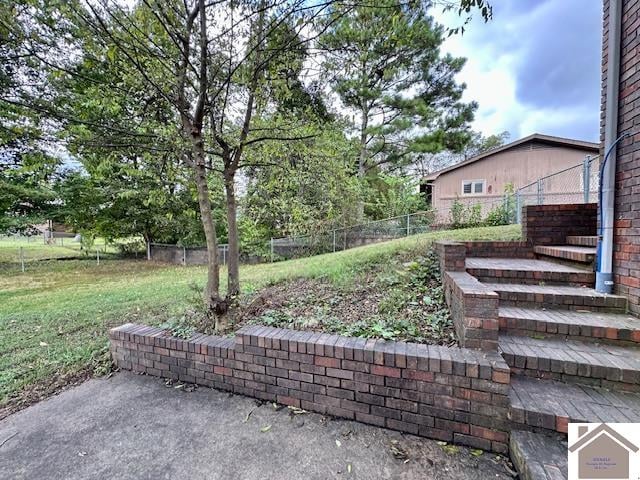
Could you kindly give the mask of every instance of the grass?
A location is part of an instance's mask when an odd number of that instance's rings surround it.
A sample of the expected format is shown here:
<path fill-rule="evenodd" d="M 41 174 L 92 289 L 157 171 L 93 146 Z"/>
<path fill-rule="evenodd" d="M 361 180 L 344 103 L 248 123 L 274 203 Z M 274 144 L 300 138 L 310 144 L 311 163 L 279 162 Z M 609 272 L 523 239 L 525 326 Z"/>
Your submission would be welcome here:
<path fill-rule="evenodd" d="M 189 285 L 194 284 L 201 288 L 205 280 L 205 267 L 167 266 L 144 261 L 106 259 L 98 266 L 94 260 L 42 261 L 32 263 L 24 274 L 17 266 L 5 267 L 0 273 L 0 407 L 17 400 L 33 387 L 58 376 L 85 371 L 102 372 L 108 369 L 107 334 L 108 328 L 127 322 L 135 322 L 155 324 L 180 316 L 193 301 L 194 292 Z M 298 278 L 317 278 L 344 286 L 369 265 L 382 262 L 401 252 L 423 252 L 432 241 L 439 239 L 509 240 L 521 237 L 519 227 L 509 226 L 434 232 L 335 253 L 277 263 L 242 266 L 241 273 L 244 294 L 254 292 L 268 285 Z M 5 246 L 0 242 L 0 257 Z"/>
<path fill-rule="evenodd" d="M 52 259 L 77 257 L 85 254 L 80 249 L 81 247 L 80 242 L 74 242 L 72 238 L 57 239 L 55 244 L 45 244 L 42 236 L 29 238 L 25 237 L 4 237 L 0 238 L 0 268 L 19 267 L 20 261 L 20 249 L 22 249 L 24 260 L 27 265 L 31 262 Z M 92 249 L 91 256 L 95 259 L 96 254 L 95 249 L 99 247 L 100 253 L 115 253 L 115 247 L 111 245 L 107 245 L 104 239 L 97 239 Z"/>

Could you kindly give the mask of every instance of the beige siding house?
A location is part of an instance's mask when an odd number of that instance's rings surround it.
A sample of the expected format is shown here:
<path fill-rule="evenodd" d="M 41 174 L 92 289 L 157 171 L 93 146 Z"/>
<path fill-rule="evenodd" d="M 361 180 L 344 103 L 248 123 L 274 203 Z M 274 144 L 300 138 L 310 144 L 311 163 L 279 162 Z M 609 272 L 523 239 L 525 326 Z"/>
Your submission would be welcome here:
<path fill-rule="evenodd" d="M 538 134 L 534 134 L 471 158 L 458 164 L 448 167 L 423 178 L 421 185 L 421 190 L 427 201 L 437 212 L 446 213 L 456 199 L 467 204 L 482 204 L 484 213 L 504 197 L 505 190 L 509 184 L 517 189 L 537 181 L 538 179 L 582 164 L 587 156 L 596 157 L 599 151 L 599 144 L 583 141 Z M 583 184 L 582 169 L 578 167 L 573 171 L 547 179 L 544 186 L 545 203 L 573 203 L 582 201 Z M 597 162 L 592 162 L 592 168 L 597 169 Z M 556 201 L 548 201 L 555 197 Z"/>

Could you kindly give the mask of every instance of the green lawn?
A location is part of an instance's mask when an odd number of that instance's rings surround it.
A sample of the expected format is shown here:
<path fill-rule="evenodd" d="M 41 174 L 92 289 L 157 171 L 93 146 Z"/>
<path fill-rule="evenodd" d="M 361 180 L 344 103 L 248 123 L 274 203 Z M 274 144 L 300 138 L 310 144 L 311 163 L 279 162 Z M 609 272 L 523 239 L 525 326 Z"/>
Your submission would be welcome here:
<path fill-rule="evenodd" d="M 56 239 L 56 243 L 51 245 L 45 244 L 41 236 L 29 238 L 28 241 L 26 237 L 8 238 L 4 237 L 0 239 L 0 267 L 20 266 L 20 249 L 22 249 L 22 253 L 24 260 L 27 265 L 32 262 L 50 259 L 76 257 L 84 254 L 81 250 L 80 242 L 74 242 L 72 238 Z M 91 256 L 95 259 L 96 255 L 95 250 L 97 247 L 101 253 L 115 253 L 115 247 L 111 245 L 106 245 L 105 239 L 97 239 L 92 249 Z"/>
<path fill-rule="evenodd" d="M 193 301 L 194 292 L 189 285 L 203 286 L 206 270 L 202 267 L 167 266 L 144 261 L 106 259 L 96 265 L 95 259 L 33 262 L 24 274 L 15 268 L 0 269 L 0 408 L 26 389 L 60 375 L 87 370 L 104 371 L 108 366 L 106 333 L 109 328 L 127 322 L 156 323 L 181 314 Z M 467 239 L 506 240 L 520 238 L 519 226 L 509 226 L 437 232 L 424 234 L 335 253 L 277 263 L 243 266 L 240 273 L 244 292 L 252 292 L 270 284 L 296 278 L 324 278 L 337 284 L 349 282 L 358 271 L 370 264 L 384 261 L 399 252 L 424 251 L 434 239 Z M 0 241 L 0 258 L 5 258 L 4 245 Z"/>

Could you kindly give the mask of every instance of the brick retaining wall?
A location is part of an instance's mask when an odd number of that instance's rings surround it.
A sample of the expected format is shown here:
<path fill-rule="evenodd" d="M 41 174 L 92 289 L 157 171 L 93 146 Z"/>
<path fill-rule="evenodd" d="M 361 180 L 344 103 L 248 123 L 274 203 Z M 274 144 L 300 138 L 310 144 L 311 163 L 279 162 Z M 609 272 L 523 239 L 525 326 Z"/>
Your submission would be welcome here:
<path fill-rule="evenodd" d="M 499 297 L 497 293 L 486 287 L 475 278 L 466 272 L 456 272 L 446 271 L 443 275 L 446 302 L 450 309 L 456 332 L 460 345 L 467 348 L 476 348 L 489 351 L 498 351 L 498 309 Z"/>
<path fill-rule="evenodd" d="M 523 238 L 532 245 L 565 245 L 567 236 L 592 236 L 597 234 L 597 204 L 588 204 L 546 205 L 532 205 L 523 207 L 522 226 Z"/>
<path fill-rule="evenodd" d="M 432 438 L 503 453 L 507 452 L 509 425 L 508 414 L 509 367 L 497 353 L 447 347 L 349 337 L 255 326 L 241 328 L 233 339 L 198 334 L 188 341 L 167 336 L 162 329 L 140 325 L 127 324 L 109 331 L 112 356 L 117 366 L 123 369 L 200 384 L 240 394 Z"/>

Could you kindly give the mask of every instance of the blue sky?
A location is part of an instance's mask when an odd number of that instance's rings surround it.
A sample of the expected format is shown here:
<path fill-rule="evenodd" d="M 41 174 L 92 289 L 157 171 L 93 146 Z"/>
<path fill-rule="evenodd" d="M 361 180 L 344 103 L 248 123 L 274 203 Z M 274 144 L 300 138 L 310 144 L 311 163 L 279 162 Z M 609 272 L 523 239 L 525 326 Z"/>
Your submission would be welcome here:
<path fill-rule="evenodd" d="M 509 130 L 512 141 L 535 132 L 598 142 L 599 134 L 600 82 L 602 11 L 602 0 L 490 0 L 493 6 L 494 18 L 486 24 L 479 18 L 474 18 L 463 35 L 448 37 L 442 50 L 469 59 L 458 79 L 467 83 L 465 99 L 479 101 L 479 107 L 473 127 L 486 135 Z M 433 13 L 437 21 L 450 26 L 460 24 L 461 20 L 451 13 L 443 14 L 436 8 Z"/>

